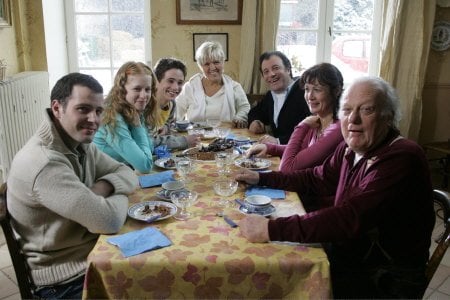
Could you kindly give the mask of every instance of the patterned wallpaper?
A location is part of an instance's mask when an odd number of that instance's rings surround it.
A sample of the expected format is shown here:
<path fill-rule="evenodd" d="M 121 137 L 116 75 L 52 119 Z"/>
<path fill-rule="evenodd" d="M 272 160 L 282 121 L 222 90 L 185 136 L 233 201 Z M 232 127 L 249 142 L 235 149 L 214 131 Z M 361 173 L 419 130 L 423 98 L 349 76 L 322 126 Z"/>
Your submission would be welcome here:
<path fill-rule="evenodd" d="M 225 62 L 225 73 L 237 81 L 239 70 L 239 58 L 241 25 L 176 25 L 176 0 L 151 0 L 151 6 L 152 30 L 152 63 L 154 64 L 159 58 L 167 56 L 172 56 L 184 61 L 188 69 L 187 80 L 196 73 L 201 72 L 193 58 L 193 33 L 228 33 L 228 38 L 229 60 Z"/>

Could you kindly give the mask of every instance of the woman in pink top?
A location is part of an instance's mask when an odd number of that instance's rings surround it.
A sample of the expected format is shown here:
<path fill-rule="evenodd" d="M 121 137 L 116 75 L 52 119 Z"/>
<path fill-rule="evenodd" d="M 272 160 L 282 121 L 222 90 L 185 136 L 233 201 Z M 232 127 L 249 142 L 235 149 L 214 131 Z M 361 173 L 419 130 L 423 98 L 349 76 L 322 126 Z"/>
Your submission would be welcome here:
<path fill-rule="evenodd" d="M 286 145 L 281 145 L 269 143 L 258 144 L 253 146 L 248 152 L 248 156 L 253 155 L 260 157 L 264 157 L 268 155 L 277 156 L 281 157 L 280 171 L 286 172 L 313 167 L 320 164 L 335 150 L 337 146 L 343 139 L 337 114 L 340 96 L 343 90 L 343 78 L 341 72 L 333 65 L 329 63 L 320 63 L 308 69 L 303 73 L 299 83 L 305 90 L 305 99 L 313 116 L 306 118 L 295 127 L 294 131 Z"/>

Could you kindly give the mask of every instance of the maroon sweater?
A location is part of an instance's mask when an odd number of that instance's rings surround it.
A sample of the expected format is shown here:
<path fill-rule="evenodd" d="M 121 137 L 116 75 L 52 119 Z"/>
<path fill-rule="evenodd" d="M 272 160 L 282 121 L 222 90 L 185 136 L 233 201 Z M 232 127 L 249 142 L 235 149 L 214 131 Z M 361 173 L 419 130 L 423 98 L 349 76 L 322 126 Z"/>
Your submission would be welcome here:
<path fill-rule="evenodd" d="M 431 235 L 434 224 L 434 214 L 432 196 L 432 190 L 427 161 L 422 150 L 415 142 L 402 138 L 398 139 L 397 133 L 392 131 L 381 145 L 369 153 L 365 154 L 354 167 L 353 163 L 355 155 L 343 141 L 333 154 L 322 165 L 314 168 L 287 173 L 273 172 L 260 174 L 260 184 L 292 191 L 322 195 L 334 195 L 334 203 L 321 203 L 322 209 L 300 216 L 296 215 L 269 221 L 269 235 L 271 240 L 281 240 L 303 242 L 331 242 L 356 260 L 361 259 L 367 252 L 370 245 L 367 239 L 367 231 L 378 228 L 380 246 L 398 263 L 410 265 L 424 265 L 428 258 Z"/>

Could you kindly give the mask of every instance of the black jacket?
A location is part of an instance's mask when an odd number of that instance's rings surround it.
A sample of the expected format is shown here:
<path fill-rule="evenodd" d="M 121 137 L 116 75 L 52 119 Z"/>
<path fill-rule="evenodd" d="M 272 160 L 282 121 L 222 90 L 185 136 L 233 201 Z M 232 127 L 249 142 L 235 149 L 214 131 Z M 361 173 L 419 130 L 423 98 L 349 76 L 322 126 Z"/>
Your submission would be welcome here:
<path fill-rule="evenodd" d="M 279 139 L 281 144 L 287 144 L 294 129 L 294 127 L 306 117 L 311 114 L 304 98 L 304 90 L 300 88 L 297 79 L 292 86 L 281 110 L 278 117 L 278 128 L 273 121 L 274 103 L 271 91 L 267 92 L 264 98 L 254 107 L 249 111 L 248 118 L 248 124 L 255 120 L 258 120 L 262 122 L 266 125 L 270 125 L 274 136 Z"/>

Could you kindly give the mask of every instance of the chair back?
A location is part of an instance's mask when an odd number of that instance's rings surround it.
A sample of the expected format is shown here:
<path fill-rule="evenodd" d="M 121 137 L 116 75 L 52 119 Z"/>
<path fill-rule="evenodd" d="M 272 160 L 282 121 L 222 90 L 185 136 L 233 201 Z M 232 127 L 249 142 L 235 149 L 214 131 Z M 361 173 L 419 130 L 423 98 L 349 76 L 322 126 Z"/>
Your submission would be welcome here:
<path fill-rule="evenodd" d="M 436 210 L 436 218 L 442 218 L 444 223 L 444 229 L 440 236 L 435 240 L 438 244 L 428 262 L 426 270 L 427 286 L 431 280 L 450 244 L 450 194 L 442 190 L 435 189 L 433 192 L 433 198 L 434 202 L 438 207 Z"/>
<path fill-rule="evenodd" d="M 0 188 L 0 222 L 6 241 L 16 275 L 17 281 L 22 299 L 31 299 L 36 298 L 34 295 L 35 286 L 32 280 L 30 270 L 20 246 L 19 242 L 16 238 L 11 225 L 10 218 L 7 208 L 7 196 L 6 198 L 7 187 L 6 183 L 3 183 Z"/>

